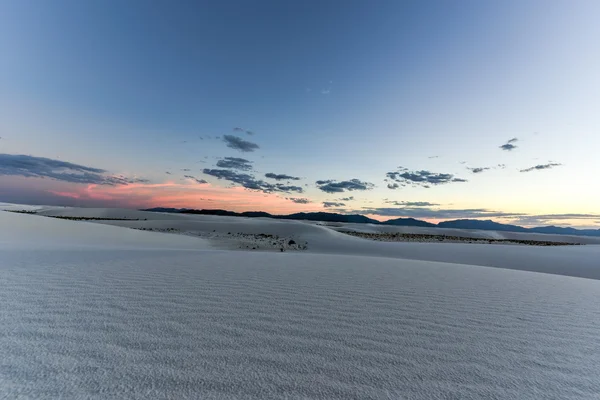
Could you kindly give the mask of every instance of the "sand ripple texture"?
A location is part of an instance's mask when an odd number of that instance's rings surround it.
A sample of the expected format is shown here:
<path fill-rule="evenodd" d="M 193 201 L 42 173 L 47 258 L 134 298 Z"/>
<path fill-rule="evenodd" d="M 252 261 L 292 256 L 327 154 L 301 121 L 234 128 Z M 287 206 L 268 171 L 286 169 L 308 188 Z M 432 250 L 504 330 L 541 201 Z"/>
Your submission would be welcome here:
<path fill-rule="evenodd" d="M 418 261 L 331 255 L 180 250 L 176 251 L 86 249 L 67 252 L 46 250 L 28 251 L 0 248 L 0 398 L 183 399 L 593 399 L 600 393 L 600 281 L 536 273 Z"/>

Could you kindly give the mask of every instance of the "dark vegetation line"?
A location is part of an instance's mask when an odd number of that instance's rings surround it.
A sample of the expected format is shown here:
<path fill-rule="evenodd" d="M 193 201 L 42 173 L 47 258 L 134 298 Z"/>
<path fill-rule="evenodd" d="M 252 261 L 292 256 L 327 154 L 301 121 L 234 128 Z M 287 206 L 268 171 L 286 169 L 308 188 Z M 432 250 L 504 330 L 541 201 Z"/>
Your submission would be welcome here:
<path fill-rule="evenodd" d="M 476 238 L 448 235 L 434 235 L 424 234 L 402 233 L 370 233 L 350 231 L 340 230 L 339 232 L 347 234 L 352 236 L 364 238 L 377 241 L 396 242 L 462 242 L 488 244 L 515 244 L 535 246 L 559 246 L 582 245 L 579 243 L 557 242 L 533 240 L 509 239 L 498 239 Z"/>
<path fill-rule="evenodd" d="M 19 210 L 4 210 L 6 211 L 16 213 L 36 215 L 39 215 L 52 218 L 69 220 L 82 221 L 88 220 L 95 221 L 135 221 L 146 220 L 148 219 L 116 218 L 112 218 L 90 217 L 83 217 L 63 216 L 59 216 L 43 215 L 39 214 L 35 211 Z"/>

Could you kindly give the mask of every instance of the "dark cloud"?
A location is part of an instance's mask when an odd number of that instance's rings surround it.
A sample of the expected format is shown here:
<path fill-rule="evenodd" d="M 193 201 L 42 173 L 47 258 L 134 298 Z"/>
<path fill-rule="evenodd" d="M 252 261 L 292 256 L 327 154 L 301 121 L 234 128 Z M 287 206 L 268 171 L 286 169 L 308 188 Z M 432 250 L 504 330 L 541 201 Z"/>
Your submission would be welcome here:
<path fill-rule="evenodd" d="M 189 175 L 184 175 L 184 177 L 192 180 L 200 184 L 204 184 L 209 183 L 206 180 L 197 178 L 193 176 Z"/>
<path fill-rule="evenodd" d="M 385 203 L 392 204 L 397 206 L 412 207 L 427 207 L 438 206 L 441 204 L 427 202 L 419 201 L 415 202 L 405 201 L 385 201 Z"/>
<path fill-rule="evenodd" d="M 390 189 L 394 190 L 399 188 L 401 186 L 397 183 L 391 183 L 387 184 L 388 189 Z"/>
<path fill-rule="evenodd" d="M 329 193 L 340 193 L 346 191 L 350 191 L 359 190 L 363 191 L 372 189 L 374 186 L 374 184 L 367 182 L 360 181 L 359 179 L 352 179 L 347 181 L 323 180 L 316 181 L 317 187 L 322 191 Z"/>
<path fill-rule="evenodd" d="M 259 148 L 257 144 L 247 141 L 236 136 L 230 135 L 224 135 L 222 140 L 226 143 L 227 147 L 238 150 L 242 152 L 252 152 Z"/>
<path fill-rule="evenodd" d="M 265 187 L 268 188 L 272 188 L 271 191 L 291 192 L 302 193 L 303 193 L 303 191 L 302 187 L 297 186 L 293 185 L 286 185 L 280 184 L 278 183 L 274 185 L 267 183 L 265 183 Z"/>
<path fill-rule="evenodd" d="M 345 206 L 345 204 L 344 203 L 336 202 L 330 202 L 326 201 L 322 203 L 325 208 L 340 207 Z"/>
<path fill-rule="evenodd" d="M 308 204 L 312 202 L 309 199 L 305 198 L 286 198 L 289 200 L 295 203 L 300 204 Z"/>
<path fill-rule="evenodd" d="M 402 169 L 405 171 L 390 172 L 386 173 L 386 176 L 401 186 L 411 185 L 428 188 L 432 185 L 439 185 L 454 182 L 467 182 L 467 180 L 459 178 L 455 178 L 453 174 L 445 173 L 436 173 L 424 170 L 418 171 L 410 171 Z M 392 188 L 389 184 L 387 188 L 396 189 L 392 183 Z"/>
<path fill-rule="evenodd" d="M 513 143 L 516 143 L 518 140 L 519 139 L 515 137 L 507 141 L 508 142 L 498 147 L 505 151 L 511 151 L 518 147 Z"/>
<path fill-rule="evenodd" d="M 166 170 L 165 174 L 170 175 L 172 175 L 171 172 L 167 171 Z"/>
<path fill-rule="evenodd" d="M 520 170 L 520 172 L 530 172 L 536 170 L 540 170 L 549 169 L 557 166 L 561 166 L 563 164 L 559 163 L 548 163 L 546 164 L 538 165 L 528 168 Z"/>
<path fill-rule="evenodd" d="M 243 170 L 248 171 L 252 169 L 252 161 L 247 160 L 242 158 L 232 157 L 226 157 L 218 161 L 216 165 L 221 168 L 225 168 Z"/>
<path fill-rule="evenodd" d="M 338 200 L 343 201 L 352 201 L 354 200 L 354 196 L 350 196 L 350 197 L 341 198 Z"/>
<path fill-rule="evenodd" d="M 7 175 L 42 178 L 48 178 L 67 182 L 83 184 L 93 184 L 115 186 L 136 183 L 149 183 L 146 179 L 126 177 L 122 175 L 110 175 L 105 169 L 93 168 L 63 161 L 34 156 L 22 155 L 0 154 L 0 175 Z"/>
<path fill-rule="evenodd" d="M 507 151 L 511 151 L 516 148 L 517 148 L 517 146 L 509 143 L 507 143 L 500 146 L 499 147 L 503 150 Z"/>
<path fill-rule="evenodd" d="M 505 169 L 506 168 L 506 164 L 498 164 L 497 167 L 501 169 Z"/>
<path fill-rule="evenodd" d="M 288 175 L 284 174 L 267 173 L 266 172 L 265 177 L 272 179 L 274 179 L 278 181 L 283 180 L 300 180 L 301 178 Z"/>
<path fill-rule="evenodd" d="M 299 193 L 303 193 L 303 189 L 298 186 L 279 184 L 273 184 L 257 179 L 253 176 L 245 173 L 239 173 L 225 169 L 204 169 L 203 173 L 214 177 L 232 182 L 250 190 L 254 190 L 261 191 L 265 193 L 283 192 L 287 193 L 292 192 Z"/>
<path fill-rule="evenodd" d="M 492 168 L 488 167 L 477 167 L 471 168 L 467 167 L 467 169 L 471 171 L 473 173 L 478 174 L 476 173 L 481 173 L 487 170 L 489 170 Z"/>
<path fill-rule="evenodd" d="M 254 135 L 254 132 L 243 128 L 237 127 L 236 127 L 232 129 L 234 130 L 232 131 L 245 133 L 249 135 Z"/>

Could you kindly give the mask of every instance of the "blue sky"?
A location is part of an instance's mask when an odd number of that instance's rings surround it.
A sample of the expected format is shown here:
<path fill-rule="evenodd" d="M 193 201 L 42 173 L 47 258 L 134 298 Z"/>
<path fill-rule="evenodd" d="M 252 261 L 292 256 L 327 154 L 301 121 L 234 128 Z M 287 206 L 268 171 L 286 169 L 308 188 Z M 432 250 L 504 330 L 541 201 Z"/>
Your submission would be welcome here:
<path fill-rule="evenodd" d="M 264 210 L 278 212 L 325 209 L 382 216 L 414 216 L 434 220 L 464 217 L 490 217 L 524 223 L 546 223 L 598 226 L 600 189 L 595 176 L 600 169 L 600 112 L 600 27 L 596 20 L 600 7 L 597 1 L 413 1 L 204 2 L 130 1 L 8 1 L 0 5 L 0 201 L 140 207 L 155 205 Z M 102 170 L 102 176 L 127 176 L 130 181 L 72 179 L 73 175 L 55 173 L 58 169 L 84 175 L 85 169 L 45 161 L 49 159 Z M 250 170 L 219 168 L 216 163 L 227 156 L 250 160 Z M 260 146 L 248 153 L 227 147 L 226 134 Z M 355 178 L 366 185 L 340 184 L 333 193 L 317 181 L 351 182 Z M 288 181 L 265 178 L 267 172 L 302 178 Z M 499 148 L 515 137 L 513 151 Z M 302 192 L 285 190 L 285 186 L 302 187 Z M 290 199 L 306 198 L 310 203 L 297 203 Z M 423 207 L 408 203 L 431 203 Z"/>

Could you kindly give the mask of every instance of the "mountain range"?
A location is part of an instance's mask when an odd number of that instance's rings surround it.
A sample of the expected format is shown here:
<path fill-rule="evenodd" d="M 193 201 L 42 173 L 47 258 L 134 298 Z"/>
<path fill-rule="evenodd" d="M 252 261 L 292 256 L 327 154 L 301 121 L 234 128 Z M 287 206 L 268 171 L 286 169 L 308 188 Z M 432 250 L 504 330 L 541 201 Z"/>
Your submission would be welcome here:
<path fill-rule="evenodd" d="M 600 229 L 578 229 L 567 227 L 550 226 L 527 228 L 520 226 L 500 223 L 490 220 L 461 219 L 442 222 L 435 224 L 412 218 L 400 218 L 383 221 L 378 221 L 359 214 L 343 214 L 322 212 L 300 213 L 285 215 L 275 215 L 260 211 L 238 212 L 216 209 L 185 209 L 156 207 L 142 210 L 143 211 L 174 213 L 244 217 L 252 218 L 265 217 L 279 219 L 308 220 L 313 221 L 351 223 L 366 223 L 382 225 L 428 227 L 482 230 L 489 230 L 509 232 L 517 232 L 553 234 L 600 237 Z"/>

